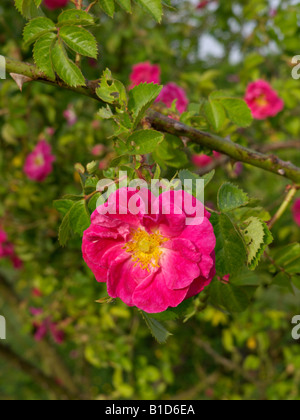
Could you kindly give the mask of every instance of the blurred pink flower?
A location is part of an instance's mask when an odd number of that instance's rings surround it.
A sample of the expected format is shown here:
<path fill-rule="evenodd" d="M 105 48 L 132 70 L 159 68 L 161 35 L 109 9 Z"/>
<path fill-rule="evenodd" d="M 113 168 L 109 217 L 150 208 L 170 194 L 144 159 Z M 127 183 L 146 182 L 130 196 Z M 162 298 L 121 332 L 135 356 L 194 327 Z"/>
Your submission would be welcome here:
<path fill-rule="evenodd" d="M 9 258 L 11 261 L 15 269 L 19 270 L 23 267 L 23 263 L 21 259 L 16 255 L 14 245 L 10 242 L 8 241 L 8 237 L 5 231 L 1 230 L 0 231 L 0 259 L 5 258 Z"/>
<path fill-rule="evenodd" d="M 199 10 L 205 9 L 210 3 L 215 3 L 218 1 L 216 0 L 202 0 L 204 1 L 200 1 L 197 6 L 196 8 Z"/>
<path fill-rule="evenodd" d="M 210 156 L 203 154 L 201 155 L 194 155 L 192 158 L 192 163 L 197 167 L 202 168 L 209 165 L 213 162 L 213 158 Z"/>
<path fill-rule="evenodd" d="M 90 58 L 89 60 L 88 58 L 88 63 L 91 68 L 96 68 L 98 64 L 98 61 L 96 59 Z"/>
<path fill-rule="evenodd" d="M 192 163 L 197 167 L 202 168 L 207 166 L 214 162 L 215 160 L 219 159 L 221 155 L 219 152 L 213 151 L 213 156 L 209 156 L 204 154 L 198 155 L 193 155 L 192 158 Z"/>
<path fill-rule="evenodd" d="M 170 109 L 172 105 L 175 100 L 177 100 L 176 105 L 176 107 L 179 113 L 183 113 L 187 108 L 189 102 L 187 97 L 186 94 L 185 90 L 174 83 L 167 83 L 163 88 L 160 94 L 156 100 L 156 102 L 161 102 L 165 104 Z"/>
<path fill-rule="evenodd" d="M 244 166 L 241 162 L 237 162 L 234 167 L 234 172 L 236 176 L 240 176 L 243 172 L 244 168 Z"/>
<path fill-rule="evenodd" d="M 104 161 L 100 161 L 99 164 L 99 170 L 106 170 L 108 168 L 108 164 L 107 162 L 103 160 Z"/>
<path fill-rule="evenodd" d="M 230 282 L 230 277 L 231 277 L 229 274 L 222 277 L 218 276 L 217 277 L 218 281 L 219 281 L 224 284 L 229 284 Z"/>
<path fill-rule="evenodd" d="M 101 156 L 103 153 L 105 149 L 105 146 L 103 144 L 99 144 L 95 146 L 94 146 L 92 150 L 92 155 L 98 157 L 96 156 Z"/>
<path fill-rule="evenodd" d="M 33 288 L 32 293 L 33 296 L 36 297 L 42 297 L 43 294 L 42 294 L 41 290 L 37 288 Z"/>
<path fill-rule="evenodd" d="M 7 238 L 8 240 L 6 232 L 2 230 L 0 230 L 0 247 L 3 243 L 7 242 Z M 1 251 L 1 247 L 0 249 Z"/>
<path fill-rule="evenodd" d="M 101 126 L 100 121 L 98 120 L 93 120 L 92 123 L 92 127 L 93 129 L 98 130 Z"/>
<path fill-rule="evenodd" d="M 47 177 L 53 170 L 53 162 L 55 161 L 55 157 L 52 154 L 52 150 L 50 145 L 44 140 L 41 140 L 37 145 L 33 152 L 29 154 L 26 160 L 24 168 L 25 173 L 29 179 L 35 181 L 40 182 L 44 181 Z"/>
<path fill-rule="evenodd" d="M 200 293 L 211 281 L 215 274 L 215 257 L 214 250 L 216 241 L 212 225 L 209 220 L 210 216 L 200 201 L 183 191 L 175 191 L 165 192 L 156 198 L 148 189 L 122 188 L 109 196 L 108 202 L 96 209 L 91 218 L 91 227 L 84 232 L 82 248 L 84 259 L 99 282 L 106 282 L 109 296 L 119 298 L 129 306 L 135 306 L 149 313 L 163 312 L 170 307 L 176 307 L 184 300 Z M 201 212 L 204 216 L 198 225 L 191 225 L 189 219 L 197 217 Z M 130 206 L 134 200 L 139 211 L 130 212 Z"/>
<path fill-rule="evenodd" d="M 68 126 L 70 126 L 70 127 L 76 124 L 78 120 L 77 116 L 72 106 L 68 107 L 63 113 L 63 115 L 67 122 Z"/>
<path fill-rule="evenodd" d="M 284 101 L 280 98 L 275 90 L 273 90 L 269 83 L 263 80 L 259 80 L 249 84 L 247 90 L 245 97 L 245 100 L 249 107 L 252 112 L 252 114 L 255 119 L 263 120 L 269 117 L 273 117 L 283 110 L 284 106 Z"/>
<path fill-rule="evenodd" d="M 47 127 L 46 130 L 46 134 L 51 137 L 55 134 L 55 128 L 51 127 Z"/>
<path fill-rule="evenodd" d="M 140 63 L 133 66 L 131 75 L 130 76 L 131 83 L 130 88 L 131 89 L 138 85 L 142 83 L 153 83 L 158 84 L 160 83 L 160 79 L 161 71 L 159 65 L 153 65 L 149 62 L 143 62 L 145 63 Z"/>
<path fill-rule="evenodd" d="M 297 199 L 294 204 L 292 210 L 293 217 L 295 222 L 299 227 L 300 225 L 300 199 Z"/>
<path fill-rule="evenodd" d="M 12 255 L 11 259 L 13 266 L 16 270 L 21 270 L 23 267 L 23 262 L 18 256 L 14 254 L 15 255 Z"/>
<path fill-rule="evenodd" d="M 44 0 L 44 6 L 50 10 L 56 10 L 54 9 L 64 8 L 69 2 L 69 0 Z"/>
<path fill-rule="evenodd" d="M 204 9 L 210 2 L 210 0 L 205 0 L 201 1 L 197 6 L 197 9 Z"/>
<path fill-rule="evenodd" d="M 35 320 L 33 324 L 35 330 L 34 335 L 34 339 L 37 341 L 41 341 L 49 332 L 56 344 L 62 344 L 65 338 L 64 332 L 58 328 L 57 324 L 51 321 L 51 317 L 47 317 L 47 318 Z M 39 308 L 34 308 L 30 308 L 30 312 L 34 317 L 38 318 L 42 318 L 43 310 Z"/>

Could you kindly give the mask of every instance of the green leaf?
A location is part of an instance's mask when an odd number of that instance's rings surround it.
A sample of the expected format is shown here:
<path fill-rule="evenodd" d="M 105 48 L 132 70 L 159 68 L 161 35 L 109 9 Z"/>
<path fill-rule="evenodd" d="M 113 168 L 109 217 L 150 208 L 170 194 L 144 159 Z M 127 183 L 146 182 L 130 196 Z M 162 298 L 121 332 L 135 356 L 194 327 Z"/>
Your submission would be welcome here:
<path fill-rule="evenodd" d="M 52 20 L 49 19 L 44 17 L 39 17 L 32 20 L 25 26 L 23 34 L 24 42 L 28 45 L 32 44 L 33 43 L 40 37 L 47 33 L 52 31 L 56 31 L 56 27 Z"/>
<path fill-rule="evenodd" d="M 294 243 L 280 248 L 274 252 L 273 257 L 277 264 L 283 267 L 285 267 L 291 264 L 292 264 L 300 258 L 300 244 L 298 243 Z"/>
<path fill-rule="evenodd" d="M 72 87 L 85 86 L 85 80 L 79 68 L 69 59 L 63 46 L 58 40 L 52 50 L 52 62 L 55 70 L 59 77 L 67 84 Z"/>
<path fill-rule="evenodd" d="M 51 79 L 55 81 L 55 73 L 53 67 L 51 55 L 51 51 L 54 44 L 55 38 L 56 40 L 56 35 L 52 33 L 47 33 L 38 39 L 35 44 L 33 52 L 34 60 L 38 68 L 47 76 Z"/>
<path fill-rule="evenodd" d="M 214 231 L 216 238 L 216 246 L 215 250 L 216 254 L 216 269 L 221 278 L 228 274 L 232 275 L 238 272 L 244 266 L 246 259 L 246 249 L 241 236 L 237 229 L 232 222 L 228 215 L 224 214 L 219 215 L 213 214 L 210 219 L 214 227 Z"/>
<path fill-rule="evenodd" d="M 22 10 L 23 0 L 14 0 L 14 3 L 17 10 L 21 13 L 22 13 Z"/>
<path fill-rule="evenodd" d="M 110 167 L 113 168 L 117 167 L 124 163 L 124 164 L 128 162 L 129 158 L 129 155 L 125 154 L 126 155 L 121 155 L 113 159 L 112 160 L 110 163 Z"/>
<path fill-rule="evenodd" d="M 223 212 L 229 212 L 240 207 L 246 206 L 249 202 L 249 198 L 247 194 L 236 186 L 230 183 L 224 183 L 221 187 L 218 193 L 218 208 Z"/>
<path fill-rule="evenodd" d="M 192 191 L 190 191 L 186 186 L 185 191 L 196 197 L 197 193 L 197 186 L 196 181 L 199 180 L 204 180 L 204 188 L 206 187 L 213 178 L 215 174 L 215 170 L 212 171 L 205 175 L 201 177 L 199 175 L 195 174 L 188 170 L 184 169 L 184 170 L 179 171 L 179 178 L 181 181 L 183 188 L 185 184 L 185 180 L 192 180 Z M 199 194 L 203 191 L 199 189 L 198 194 Z"/>
<path fill-rule="evenodd" d="M 160 93 L 163 87 L 159 85 L 152 83 L 148 84 L 146 83 L 142 83 L 130 90 L 129 94 L 129 98 L 128 107 L 132 115 L 135 127 L 143 117 L 148 108 L 151 106 Z"/>
<path fill-rule="evenodd" d="M 74 204 L 72 200 L 66 199 L 62 199 L 60 200 L 55 200 L 53 204 L 55 209 L 59 212 L 64 216 L 67 214 L 73 205 Z"/>
<path fill-rule="evenodd" d="M 153 16 L 156 21 L 160 23 L 162 19 L 163 11 L 162 4 L 161 0 L 136 0 L 136 2 L 142 6 L 145 10 Z"/>
<path fill-rule="evenodd" d="M 225 284 L 218 280 L 216 280 L 211 284 L 209 293 L 210 297 L 210 302 L 214 305 L 219 306 L 224 308 L 230 312 L 235 313 L 239 313 L 245 311 L 248 307 L 250 303 L 250 297 L 248 293 L 246 287 L 240 287 L 230 284 Z"/>
<path fill-rule="evenodd" d="M 66 10 L 61 13 L 58 18 L 58 26 L 69 25 L 79 25 L 84 26 L 93 25 L 95 22 L 93 16 L 86 12 L 86 11 L 74 9 L 69 9 L 71 10 Z"/>
<path fill-rule="evenodd" d="M 37 3 L 41 1 L 39 0 L 15 0 L 15 5 L 18 11 L 27 19 L 31 19 L 35 18 L 39 16 L 44 16 L 44 14 L 42 10 L 38 7 L 37 8 Z"/>
<path fill-rule="evenodd" d="M 84 231 L 89 227 L 91 222 L 90 219 L 90 214 L 86 205 L 86 204 L 85 200 L 82 200 L 75 203 L 70 210 L 69 217 L 70 226 L 75 233 L 77 233 L 82 236 Z"/>
<path fill-rule="evenodd" d="M 273 237 L 267 225 L 261 220 L 255 217 L 251 217 L 242 224 L 245 226 L 241 231 L 242 234 L 247 247 L 248 257 L 248 265 L 251 270 L 254 270 L 257 266 L 267 246 L 272 243 Z"/>
<path fill-rule="evenodd" d="M 103 119 L 110 119 L 114 117 L 114 115 L 109 105 L 105 106 L 107 107 L 103 107 L 99 109 L 98 115 Z"/>
<path fill-rule="evenodd" d="M 294 276 L 296 281 L 297 278 L 296 275 L 300 274 L 300 243 L 293 243 L 295 244 L 290 244 L 276 251 L 275 252 L 273 257 L 278 267 L 282 267 L 288 274 Z"/>
<path fill-rule="evenodd" d="M 103 74 L 100 80 L 99 86 L 96 90 L 96 93 L 99 98 L 105 102 L 111 104 L 118 104 L 124 108 L 127 104 L 127 93 L 124 85 L 120 82 L 112 77 L 111 71 L 107 68 L 103 73 Z"/>
<path fill-rule="evenodd" d="M 219 132 L 223 126 L 226 120 L 226 114 L 224 108 L 220 102 L 212 100 L 210 100 L 205 103 L 205 107 L 204 108 L 206 116 L 210 124 L 212 125 L 216 132 Z"/>
<path fill-rule="evenodd" d="M 227 113 L 229 119 L 235 124 L 241 127 L 246 127 L 250 126 L 253 120 L 252 114 L 245 100 L 238 98 L 233 98 L 229 96 L 224 92 L 219 91 L 215 91 L 210 96 L 210 101 L 218 101 L 225 109 Z"/>
<path fill-rule="evenodd" d="M 60 29 L 59 34 L 60 38 L 74 51 L 79 54 L 83 56 L 91 57 L 96 59 L 98 55 L 97 43 L 95 38 L 90 32 L 83 28 L 74 26 L 64 26 Z"/>
<path fill-rule="evenodd" d="M 59 242 L 62 247 L 64 247 L 68 241 L 70 237 L 71 233 L 70 220 L 70 210 L 64 217 L 60 227 L 59 230 Z"/>
<path fill-rule="evenodd" d="M 72 231 L 82 236 L 84 231 L 90 226 L 90 214 L 85 200 L 75 201 L 68 200 L 64 199 L 65 200 L 57 200 L 54 204 L 55 208 L 59 211 L 65 214 L 61 225 L 59 231 L 59 241 L 61 246 L 65 246 L 70 237 Z"/>
<path fill-rule="evenodd" d="M 158 131 L 150 130 L 141 130 L 132 134 L 128 139 L 127 144 L 130 154 L 135 155 L 142 155 L 152 153 L 156 148 L 164 139 L 164 135 Z"/>
<path fill-rule="evenodd" d="M 236 98 L 237 99 L 224 99 L 222 100 L 222 104 L 226 110 L 229 118 L 232 122 L 241 127 L 247 127 L 251 125 L 253 121 L 253 119 L 252 114 L 248 106 L 244 100 Z"/>
<path fill-rule="evenodd" d="M 100 6 L 107 15 L 112 18 L 114 17 L 115 9 L 115 7 L 114 0 L 99 0 L 99 2 Z"/>
<path fill-rule="evenodd" d="M 151 332 L 152 336 L 156 339 L 159 344 L 163 344 L 167 341 L 168 337 L 172 335 L 162 324 L 155 319 L 149 316 L 150 315 L 142 311 L 141 312 L 143 317 L 147 325 Z"/>
<path fill-rule="evenodd" d="M 298 274 L 297 276 L 293 276 L 292 279 L 292 281 L 295 287 L 300 290 L 300 277 Z"/>
<path fill-rule="evenodd" d="M 91 213 L 92 213 L 96 210 L 97 206 L 97 203 L 99 199 L 102 194 L 100 193 L 101 192 L 97 193 L 90 199 L 88 203 L 88 207 Z"/>
<path fill-rule="evenodd" d="M 291 277 L 287 274 L 283 272 L 279 272 L 274 278 L 272 284 L 280 287 L 284 289 L 287 289 L 290 293 L 294 294 L 294 290 L 292 284 Z"/>
<path fill-rule="evenodd" d="M 132 0 L 116 0 L 119 5 L 127 12 L 130 13 L 132 12 L 131 1 Z"/>

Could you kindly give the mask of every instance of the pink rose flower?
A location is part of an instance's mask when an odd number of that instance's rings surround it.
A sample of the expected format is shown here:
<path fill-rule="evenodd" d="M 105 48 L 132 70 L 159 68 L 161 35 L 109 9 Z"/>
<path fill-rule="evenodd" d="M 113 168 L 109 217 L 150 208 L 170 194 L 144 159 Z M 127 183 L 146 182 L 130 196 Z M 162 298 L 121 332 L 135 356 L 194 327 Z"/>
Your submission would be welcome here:
<path fill-rule="evenodd" d="M 52 322 L 50 317 L 40 320 L 36 320 L 33 322 L 34 332 L 34 339 L 37 341 L 41 341 L 49 332 L 56 344 L 61 344 L 64 342 L 65 336 L 64 332 L 58 328 L 57 324 Z M 41 318 L 43 314 L 43 309 L 37 308 L 30 308 L 30 313 L 35 317 Z"/>
<path fill-rule="evenodd" d="M 172 105 L 175 100 L 177 100 L 176 105 L 176 107 L 179 113 L 183 113 L 186 110 L 189 103 L 185 92 L 183 88 L 180 87 L 174 83 L 168 83 L 168 84 L 164 86 L 160 94 L 156 100 L 156 102 L 161 102 L 165 104 L 170 109 Z"/>
<path fill-rule="evenodd" d="M 63 8 L 68 4 L 69 0 L 44 0 L 44 3 L 45 7 L 49 9 L 49 10 L 53 10 L 61 8 Z"/>
<path fill-rule="evenodd" d="M 269 83 L 263 80 L 259 80 L 249 84 L 245 97 L 245 100 L 249 107 L 252 112 L 253 117 L 256 119 L 261 120 L 265 119 L 269 117 L 273 117 L 283 110 L 284 106 L 284 101 L 280 98 L 275 90 L 273 90 Z"/>
<path fill-rule="evenodd" d="M 131 75 L 130 76 L 131 83 L 130 88 L 131 89 L 138 85 L 142 83 L 151 83 L 160 84 L 160 79 L 161 71 L 159 65 L 153 65 L 149 62 L 143 62 L 145 63 L 140 63 L 133 66 Z"/>
<path fill-rule="evenodd" d="M 300 225 L 300 199 L 297 199 L 294 204 L 292 210 L 293 217 L 295 222 L 299 227 Z"/>
<path fill-rule="evenodd" d="M 209 220 L 210 215 L 204 208 L 202 203 L 183 191 L 164 192 L 157 198 L 148 189 L 122 188 L 110 195 L 107 202 L 99 207 L 93 214 L 91 218 L 91 226 L 84 233 L 82 248 L 84 260 L 93 272 L 97 281 L 107 283 L 108 294 L 113 298 L 119 298 L 129 306 L 135 306 L 149 313 L 157 313 L 165 311 L 170 307 L 176 307 L 184 300 L 200 293 L 211 281 L 215 274 L 215 256 L 214 252 L 216 241 L 212 225 Z M 198 225 L 189 224 L 188 219 L 200 214 L 200 210 L 204 216 L 202 223 Z M 136 202 L 137 211 L 129 211 Z"/>
<path fill-rule="evenodd" d="M 29 154 L 25 162 L 24 171 L 28 178 L 31 180 L 39 182 L 43 182 L 52 171 L 53 169 L 53 162 L 55 161 L 55 157 L 52 154 L 52 150 L 50 145 L 44 140 L 41 140 L 37 145 L 33 152 Z"/>

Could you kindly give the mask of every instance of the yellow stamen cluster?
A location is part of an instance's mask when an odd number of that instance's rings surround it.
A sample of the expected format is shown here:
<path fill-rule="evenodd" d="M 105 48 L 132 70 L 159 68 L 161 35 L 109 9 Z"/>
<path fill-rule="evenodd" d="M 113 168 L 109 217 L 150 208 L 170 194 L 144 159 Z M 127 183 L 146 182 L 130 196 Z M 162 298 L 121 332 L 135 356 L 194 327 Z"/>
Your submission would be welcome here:
<path fill-rule="evenodd" d="M 268 103 L 266 96 L 263 94 L 259 96 L 256 100 L 257 105 L 261 107 L 263 107 L 269 104 Z"/>
<path fill-rule="evenodd" d="M 139 266 L 144 270 L 150 271 L 150 267 L 159 268 L 159 260 L 162 254 L 161 245 L 169 240 L 161 235 L 162 234 L 157 233 L 149 234 L 145 231 L 140 228 L 134 232 L 132 237 L 130 241 L 123 247 L 127 252 L 132 254 L 132 260 L 136 262 L 135 266 Z"/>

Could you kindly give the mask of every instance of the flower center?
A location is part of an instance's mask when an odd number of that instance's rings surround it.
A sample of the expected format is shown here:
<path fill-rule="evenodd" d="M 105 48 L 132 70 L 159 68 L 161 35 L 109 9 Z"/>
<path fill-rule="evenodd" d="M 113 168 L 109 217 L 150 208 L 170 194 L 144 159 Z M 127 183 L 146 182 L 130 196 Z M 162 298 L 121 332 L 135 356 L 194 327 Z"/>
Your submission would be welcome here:
<path fill-rule="evenodd" d="M 268 105 L 268 102 L 265 95 L 263 94 L 259 96 L 256 100 L 257 105 L 261 107 L 264 107 Z"/>
<path fill-rule="evenodd" d="M 136 262 L 135 266 L 139 265 L 143 270 L 146 269 L 150 272 L 150 266 L 156 268 L 160 267 L 159 262 L 160 257 L 162 254 L 161 245 L 169 240 L 161 235 L 162 234 L 157 233 L 149 234 L 145 231 L 140 228 L 134 232 L 132 239 L 123 247 L 127 252 L 132 254 L 132 260 Z"/>
<path fill-rule="evenodd" d="M 44 158 L 42 154 L 39 154 L 34 160 L 35 165 L 38 167 L 39 167 L 43 166 L 45 162 Z"/>

